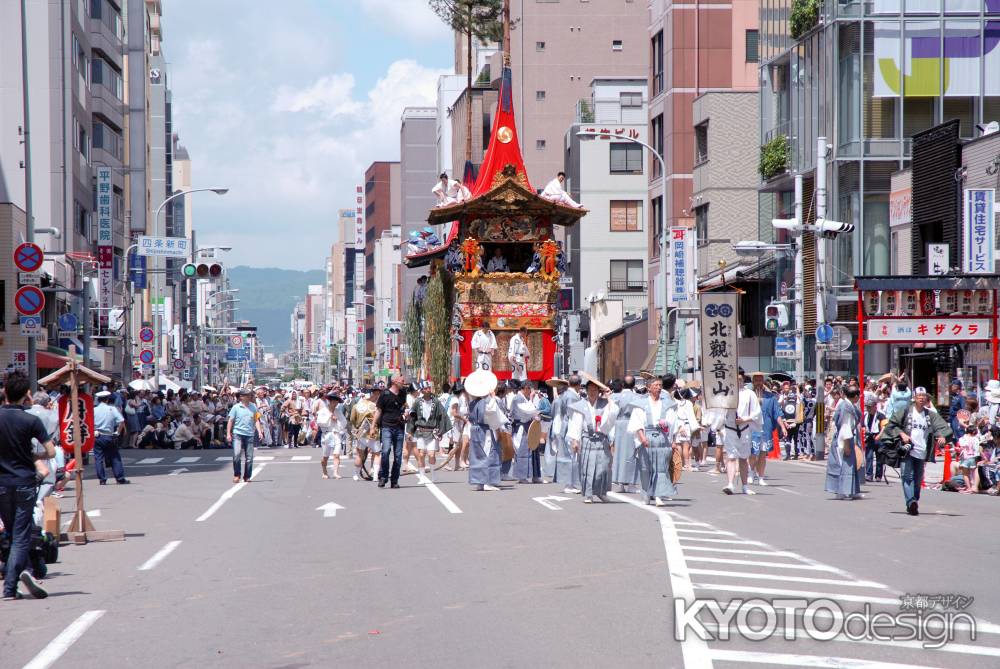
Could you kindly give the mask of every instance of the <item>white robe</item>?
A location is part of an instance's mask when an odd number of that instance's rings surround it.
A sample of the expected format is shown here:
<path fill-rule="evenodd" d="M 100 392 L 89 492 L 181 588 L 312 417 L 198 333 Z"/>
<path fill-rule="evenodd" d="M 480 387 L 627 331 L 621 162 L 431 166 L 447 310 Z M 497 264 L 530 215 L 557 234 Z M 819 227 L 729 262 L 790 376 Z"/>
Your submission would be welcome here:
<path fill-rule="evenodd" d="M 570 441 L 580 443 L 586 420 L 586 426 L 609 436 L 609 440 L 613 442 L 613 435 L 615 427 L 615 422 L 619 412 L 619 408 L 615 402 L 609 399 L 601 415 L 600 429 L 596 429 L 596 418 L 595 406 L 585 396 L 584 401 L 587 405 L 586 418 L 581 411 L 572 411 L 567 430 L 566 438 Z"/>
<path fill-rule="evenodd" d="M 509 271 L 509 266 L 506 260 L 503 256 L 492 256 L 487 264 L 487 272 L 504 272 Z"/>
<path fill-rule="evenodd" d="M 640 441 L 637 435 L 638 430 L 644 430 L 648 424 L 645 408 L 648 404 L 653 414 L 659 414 L 662 403 L 669 399 L 662 393 L 659 400 L 654 400 L 651 395 L 647 395 L 647 400 L 636 403 L 631 413 L 627 429 L 628 433 L 632 435 L 636 446 L 640 446 Z M 676 404 L 667 409 L 664 419 L 666 430 L 672 439 L 677 432 L 677 425 L 678 417 Z"/>
<path fill-rule="evenodd" d="M 511 367 L 512 373 L 512 378 L 522 381 L 527 380 L 527 363 L 526 358 L 530 357 L 528 348 L 525 342 L 519 333 L 513 336 L 510 340 L 508 348 L 507 357 Z"/>
<path fill-rule="evenodd" d="M 549 182 L 544 189 L 541 195 L 542 198 L 561 204 L 581 209 L 581 205 L 571 198 L 565 190 L 557 177 Z"/>
<path fill-rule="evenodd" d="M 492 357 L 497 348 L 497 343 L 495 335 L 492 331 L 485 332 L 481 330 L 477 330 L 473 336 L 471 344 L 472 349 L 476 357 L 476 368 L 480 369 L 493 370 Z"/>
<path fill-rule="evenodd" d="M 446 206 L 467 200 L 471 195 L 470 190 L 456 180 L 448 179 L 447 187 L 439 181 L 432 189 L 432 192 L 436 197 L 438 201 L 437 207 Z"/>

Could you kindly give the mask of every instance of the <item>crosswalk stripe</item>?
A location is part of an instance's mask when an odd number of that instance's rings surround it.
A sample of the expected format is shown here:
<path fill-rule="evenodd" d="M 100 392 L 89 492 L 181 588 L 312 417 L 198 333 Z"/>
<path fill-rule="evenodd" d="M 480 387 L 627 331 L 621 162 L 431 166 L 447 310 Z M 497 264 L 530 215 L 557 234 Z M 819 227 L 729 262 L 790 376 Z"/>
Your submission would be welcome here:
<path fill-rule="evenodd" d="M 685 551 L 696 551 L 715 552 L 732 554 L 759 555 L 775 557 L 782 557 L 797 558 L 798 556 L 794 553 L 786 551 L 757 550 L 743 549 L 723 548 L 707 546 L 685 546 Z"/>
<path fill-rule="evenodd" d="M 749 540 L 720 539 L 716 539 L 696 537 L 682 537 L 681 540 L 685 542 L 689 542 L 693 541 L 715 543 L 751 545 L 764 547 L 768 546 L 762 542 Z"/>
<path fill-rule="evenodd" d="M 900 602 L 899 598 L 884 598 L 861 595 L 853 595 L 815 591 L 806 591 L 791 589 L 758 587 L 739 584 L 722 585 L 722 584 L 696 583 L 692 585 L 696 589 L 712 591 L 729 592 L 738 591 L 742 593 L 770 594 L 787 595 L 799 597 L 828 598 L 826 599 L 860 602 L 867 602 L 899 606 Z"/>
<path fill-rule="evenodd" d="M 676 528 L 677 533 L 696 534 L 725 535 L 726 536 L 737 536 L 732 532 L 714 529 L 710 530 L 704 530 L 680 528 Z M 688 537 L 681 536 L 681 540 Z"/>
<path fill-rule="evenodd" d="M 305 455 L 302 455 L 298 456 L 292 456 L 291 460 L 294 461 L 311 461 L 312 457 L 312 456 Z"/>
<path fill-rule="evenodd" d="M 271 461 L 275 460 L 275 456 L 255 456 L 255 461 Z"/>
<path fill-rule="evenodd" d="M 228 462 L 232 460 L 232 457 L 226 456 L 219 456 L 221 457 L 216 457 L 215 461 L 218 462 Z"/>
<path fill-rule="evenodd" d="M 139 465 L 146 464 L 155 464 L 160 462 L 165 458 L 159 457 L 152 457 L 148 458 L 145 458 L 135 463 Z"/>
<path fill-rule="evenodd" d="M 694 574 L 742 578 L 748 578 L 764 580 L 786 581 L 835 585 L 840 586 L 866 588 L 886 588 L 881 584 L 870 581 L 848 581 L 840 579 L 830 579 L 773 574 L 749 572 L 702 569 L 688 569 L 689 573 Z"/>
<path fill-rule="evenodd" d="M 801 564 L 773 562 L 727 558 L 718 558 L 698 556 L 684 556 L 687 561 L 705 562 L 727 564 L 757 566 L 785 569 L 813 571 L 820 571 L 833 572 L 834 568 L 824 565 L 805 565 Z"/>
<path fill-rule="evenodd" d="M 202 458 L 199 457 L 182 457 L 175 462 L 178 464 L 189 464 L 197 462 Z"/>

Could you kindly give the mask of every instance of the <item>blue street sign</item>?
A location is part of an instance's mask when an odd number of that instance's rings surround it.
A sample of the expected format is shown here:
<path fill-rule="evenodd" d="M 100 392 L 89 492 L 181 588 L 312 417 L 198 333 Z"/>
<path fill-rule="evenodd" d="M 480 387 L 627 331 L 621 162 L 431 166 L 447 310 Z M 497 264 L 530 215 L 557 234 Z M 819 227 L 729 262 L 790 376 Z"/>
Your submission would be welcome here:
<path fill-rule="evenodd" d="M 14 302 L 15 308 L 21 315 L 32 316 L 40 314 L 44 308 L 45 303 L 45 299 L 44 295 L 40 289 L 34 286 L 23 286 L 15 293 Z"/>
<path fill-rule="evenodd" d="M 227 348 L 226 355 L 226 361 L 244 361 L 249 359 L 249 352 L 247 349 L 239 348 Z"/>
<path fill-rule="evenodd" d="M 141 290 L 147 288 L 146 260 L 145 256 L 133 255 L 129 258 L 129 281 L 134 284 L 134 288 Z"/>
<path fill-rule="evenodd" d="M 775 357 L 780 358 L 792 358 L 796 357 L 795 337 L 791 337 L 775 336 Z"/>
<path fill-rule="evenodd" d="M 818 342 L 826 344 L 831 342 L 834 334 L 833 327 L 828 324 L 823 324 L 817 327 L 815 335 Z"/>
<path fill-rule="evenodd" d="M 78 327 L 78 320 L 75 314 L 71 313 L 64 313 L 58 317 L 58 326 L 60 331 L 76 331 Z"/>

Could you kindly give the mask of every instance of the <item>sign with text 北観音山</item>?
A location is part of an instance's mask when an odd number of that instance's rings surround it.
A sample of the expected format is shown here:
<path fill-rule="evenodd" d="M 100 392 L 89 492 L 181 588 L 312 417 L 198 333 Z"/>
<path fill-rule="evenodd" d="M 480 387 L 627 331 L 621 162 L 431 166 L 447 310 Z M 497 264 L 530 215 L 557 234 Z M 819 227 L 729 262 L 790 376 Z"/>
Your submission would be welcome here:
<path fill-rule="evenodd" d="M 739 325 L 738 312 L 738 294 L 734 292 L 704 293 L 700 301 L 699 323 L 701 336 L 701 362 L 706 408 L 713 409 L 736 409 L 738 405 L 738 348 L 737 333 Z"/>
<path fill-rule="evenodd" d="M 994 214 L 995 189 L 965 189 L 963 205 L 962 242 L 962 271 L 968 274 L 988 274 L 995 272 L 994 259 L 995 233 Z"/>

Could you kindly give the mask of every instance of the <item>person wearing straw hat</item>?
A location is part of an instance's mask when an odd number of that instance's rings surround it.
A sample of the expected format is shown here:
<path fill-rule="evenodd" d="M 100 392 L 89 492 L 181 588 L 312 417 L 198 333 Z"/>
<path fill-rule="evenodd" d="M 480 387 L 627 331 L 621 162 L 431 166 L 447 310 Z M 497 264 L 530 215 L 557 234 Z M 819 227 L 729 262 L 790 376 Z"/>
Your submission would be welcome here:
<path fill-rule="evenodd" d="M 413 436 L 418 452 L 418 464 L 419 470 L 429 473 L 431 482 L 435 481 L 436 455 L 440 440 L 450 429 L 450 422 L 444 407 L 435 395 L 433 382 L 425 379 L 420 385 L 421 396 L 416 400 L 407 417 L 408 430 Z"/>
<path fill-rule="evenodd" d="M 546 439 L 543 457 L 542 478 L 542 483 L 549 483 L 553 481 L 556 470 L 556 457 L 558 446 L 555 439 L 557 430 L 556 419 L 557 403 L 561 404 L 560 399 L 568 387 L 568 382 L 557 377 L 553 377 L 544 382 L 552 390 L 552 397 L 548 412 L 549 419 L 546 432 Z"/>
<path fill-rule="evenodd" d="M 612 451 L 612 437 L 619 408 L 611 398 L 610 389 L 588 373 L 580 372 L 586 387 L 586 397 L 569 406 L 571 414 L 567 431 L 567 439 L 580 457 L 581 489 L 584 503 L 591 503 L 595 496 L 603 502 L 608 502 L 606 495 L 611 489 L 610 467 Z"/>
<path fill-rule="evenodd" d="M 984 391 L 984 397 L 988 406 L 985 412 L 988 416 L 990 425 L 993 426 L 1000 424 L 1000 380 L 992 379 L 987 382 Z"/>
<path fill-rule="evenodd" d="M 512 469 L 513 477 L 520 483 L 529 483 L 531 478 L 532 451 L 528 442 L 528 433 L 530 425 L 540 413 L 539 408 L 532 401 L 532 385 L 527 381 L 520 381 L 513 379 L 508 384 L 513 390 L 510 408 L 510 414 L 513 442 L 515 450 L 515 457 Z"/>
<path fill-rule="evenodd" d="M 469 461 L 469 482 L 474 490 L 498 491 L 501 477 L 500 446 L 496 433 L 506 421 L 506 417 L 493 393 L 497 385 L 497 377 L 488 369 L 478 369 L 468 376 L 464 384 L 465 392 L 470 396 L 468 415 L 470 430 Z"/>
<path fill-rule="evenodd" d="M 627 431 L 633 438 L 633 449 L 637 451 L 640 480 L 647 504 L 662 506 L 676 494 L 676 488 L 670 474 L 674 436 L 677 426 L 676 402 L 667 393 L 663 392 L 664 385 L 674 386 L 674 376 L 668 373 L 663 379 L 657 378 L 647 380 L 648 395 L 642 400 L 637 402 L 631 412 Z"/>
<path fill-rule="evenodd" d="M 569 444 L 567 437 L 567 432 L 570 416 L 569 406 L 581 399 L 581 377 L 575 374 L 570 376 L 559 396 L 553 404 L 553 421 L 550 438 L 555 456 L 555 464 L 552 481 L 564 485 L 563 492 L 567 494 L 579 494 L 581 487 L 581 477 L 578 457 Z"/>
<path fill-rule="evenodd" d="M 615 432 L 615 446 L 612 467 L 612 483 L 620 486 L 622 492 L 630 492 L 629 488 L 638 482 L 638 463 L 633 439 L 627 429 L 634 404 L 638 402 L 641 397 L 635 393 L 635 376 L 627 375 L 622 379 L 622 391 L 611 396 L 619 407 L 619 413 L 616 421 Z"/>

